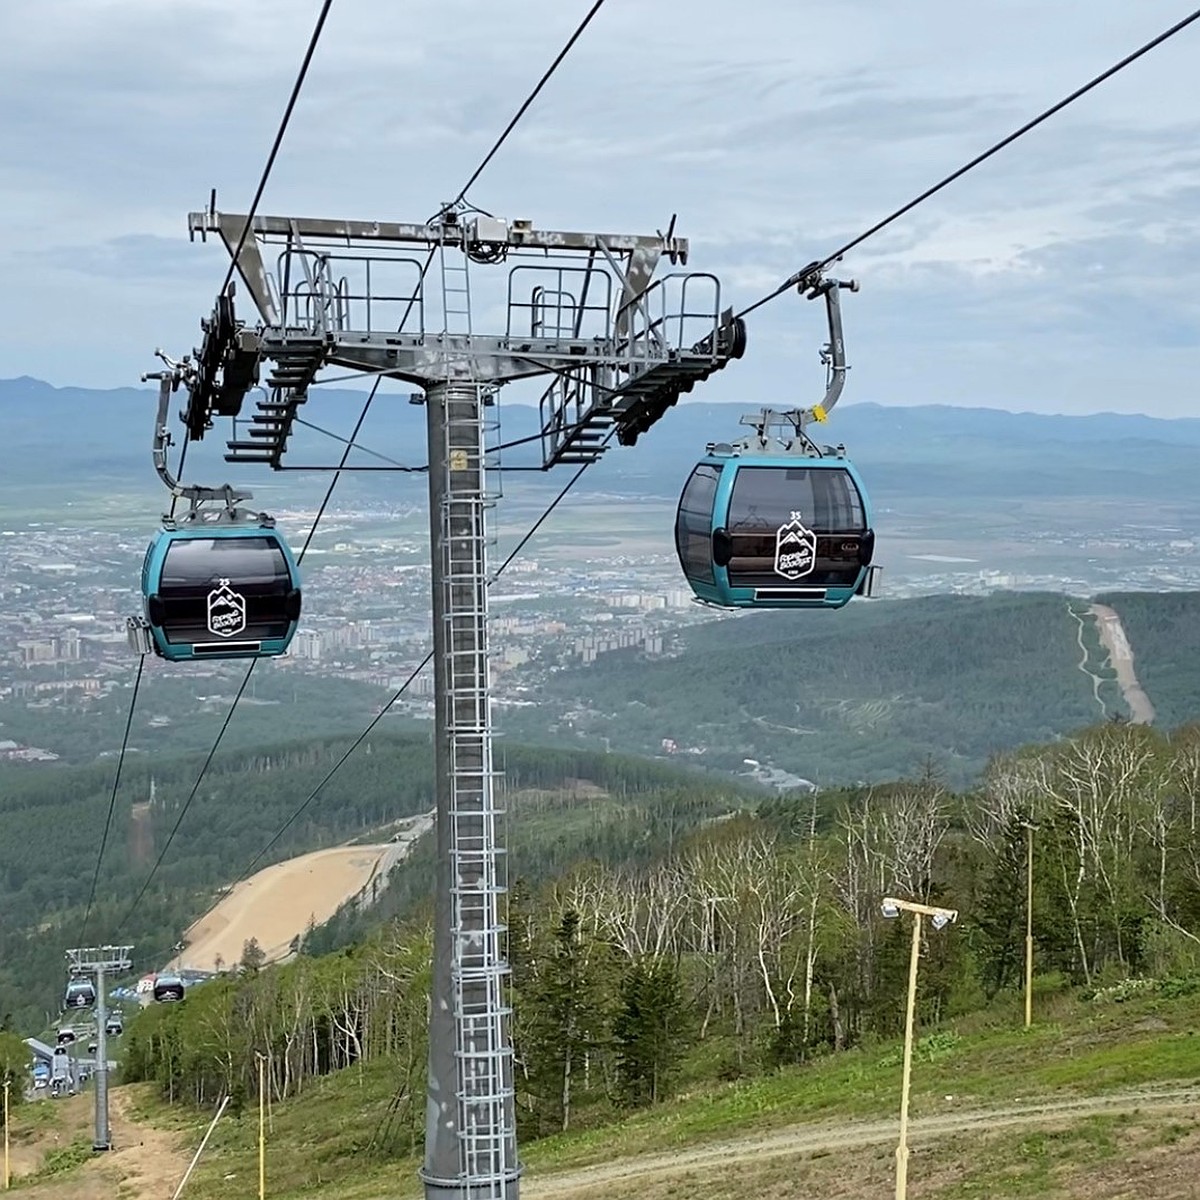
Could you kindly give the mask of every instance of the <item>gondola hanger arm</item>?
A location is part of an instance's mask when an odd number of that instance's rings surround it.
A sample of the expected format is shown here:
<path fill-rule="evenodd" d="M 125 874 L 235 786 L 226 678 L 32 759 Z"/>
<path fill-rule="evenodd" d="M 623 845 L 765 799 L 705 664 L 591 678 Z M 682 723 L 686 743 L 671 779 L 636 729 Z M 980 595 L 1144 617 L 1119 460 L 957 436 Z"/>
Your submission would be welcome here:
<path fill-rule="evenodd" d="M 185 380 L 192 366 L 189 357 L 177 362 L 173 360 L 161 350 L 156 350 L 156 355 L 164 362 L 166 369 L 162 371 L 142 373 L 142 381 L 158 380 L 160 386 L 152 446 L 152 454 L 155 470 L 173 497 L 188 501 L 192 515 L 201 504 L 219 502 L 229 514 L 236 515 L 238 505 L 252 498 L 252 492 L 236 489 L 227 484 L 214 488 L 197 485 L 184 485 L 172 474 L 168 459 L 168 450 L 173 443 L 169 426 L 170 397 Z"/>

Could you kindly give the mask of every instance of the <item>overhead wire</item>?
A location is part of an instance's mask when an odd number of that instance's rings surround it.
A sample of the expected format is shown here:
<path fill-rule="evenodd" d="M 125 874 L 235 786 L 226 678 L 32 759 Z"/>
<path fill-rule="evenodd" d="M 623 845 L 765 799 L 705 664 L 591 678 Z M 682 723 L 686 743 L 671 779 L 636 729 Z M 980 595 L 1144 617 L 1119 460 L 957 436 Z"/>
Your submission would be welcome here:
<path fill-rule="evenodd" d="M 319 425 L 296 417 L 294 423 L 303 426 L 339 442 L 346 444 L 351 448 L 390 464 L 395 471 L 419 473 L 428 471 L 428 465 L 412 466 L 404 464 L 386 455 L 360 444 L 353 439 L 347 439 Z"/>
<path fill-rule="evenodd" d="M 212 762 L 259 660 L 251 659 L 244 676 L 192 788 L 179 813 L 174 825 L 138 895 L 119 923 L 118 932 L 123 928 L 145 894 L 163 862 Z M 327 489 L 297 557 L 297 565 L 302 564 L 341 474 L 335 474 Z M 342 467 L 353 448 L 355 439 L 369 411 L 376 389 L 371 390 L 343 452 Z"/>
<path fill-rule="evenodd" d="M 336 466 L 316 464 L 280 468 L 284 470 L 313 472 L 324 471 L 388 471 L 417 474 L 426 474 L 429 469 L 428 464 L 417 466 L 405 465 L 352 439 L 348 441 L 352 448 L 380 459 L 392 465 L 385 467 L 347 467 L 344 462 Z M 484 455 L 493 455 L 505 450 L 544 440 L 546 432 L 541 431 L 485 447 Z M 298 423 L 342 443 L 346 444 L 348 440 L 324 428 L 297 418 Z M 555 432 L 561 437 L 569 436 L 574 432 L 590 427 L 585 420 L 558 428 Z M 532 467 L 491 467 L 493 471 L 535 470 L 544 472 L 546 466 Z"/>
<path fill-rule="evenodd" d="M 145 895 L 163 862 L 195 798 L 227 728 L 231 721 L 236 706 L 250 679 L 256 660 L 252 660 L 226 715 L 220 731 L 210 750 L 187 798 L 182 806 L 169 835 L 161 849 L 154 864 L 136 896 L 118 923 L 117 928 L 118 934 L 125 928 L 128 921 Z"/>
<path fill-rule="evenodd" d="M 246 220 L 230 256 L 230 263 L 219 291 L 223 293 L 229 286 L 278 155 L 332 5 L 332 0 L 323 0 L 318 16 L 246 216 Z M 173 841 L 228 728 L 237 705 L 250 679 L 258 660 L 252 660 L 240 685 L 215 741 L 170 834 L 137 897 L 119 923 L 118 929 L 123 928 L 149 887 Z M 305 543 L 307 547 L 341 473 L 334 475 Z M 181 480 L 189 442 L 185 437 L 181 452 L 179 469 L 176 477 Z M 373 397 L 374 391 L 367 402 L 351 440 L 355 437 Z M 351 448 L 348 444 L 343 459 L 343 464 Z M 173 515 L 176 501 L 173 497 L 171 510 Z M 98 856 L 96 872 L 100 865 Z"/>
<path fill-rule="evenodd" d="M 433 651 L 429 651 L 382 708 L 340 756 L 322 779 L 288 817 L 268 841 L 246 865 L 230 887 L 244 882 L 288 830 L 304 813 L 350 757 L 367 738 L 420 674 L 433 659 Z M 517 557 L 580 479 L 592 462 L 588 462 L 580 465 L 546 508 L 520 539 L 488 580 L 488 587 L 499 578 Z M 616 431 L 611 429 L 600 445 L 605 446 Z M 197 920 L 202 920 L 216 908 L 215 904 Z"/>
<path fill-rule="evenodd" d="M 232 279 L 237 266 L 238 258 L 244 246 L 296 104 L 332 4 L 332 0 L 323 0 L 321 8 L 262 173 L 235 248 L 231 254 L 230 264 L 220 291 L 224 292 Z"/>
<path fill-rule="evenodd" d="M 744 317 L 795 286 L 803 284 L 806 279 L 823 271 L 842 257 L 999 152 L 1200 19 L 1200 9 L 1197 9 L 1073 91 L 1069 94 L 912 199 L 824 258 L 808 265 L 770 292 L 738 313 L 737 317 Z"/>
<path fill-rule="evenodd" d="M 736 315 L 744 317 L 810 276 L 821 271 L 984 162 L 1198 20 L 1200 8 L 1101 73 L 879 221 L 829 255 L 796 273 L 781 285 Z M 464 202 L 469 192 L 601 7 L 605 0 L 595 0 L 585 17 L 452 202 L 441 211 L 445 212 Z M 431 651 L 391 698 L 261 851 L 254 857 L 238 881 L 242 881 L 309 805 L 431 660 Z M 488 582 L 498 578 L 579 479 L 590 464 L 584 462 Z M 541 439 L 541 433 L 494 447 L 502 449 Z M 605 446 L 612 435 L 611 430 L 601 444 Z"/>
<path fill-rule="evenodd" d="M 452 202 L 441 211 L 448 211 L 464 201 L 470 189 L 479 178 L 509 137 L 543 89 L 602 7 L 606 0 L 595 0 L 589 10 L 491 147 Z"/>
<path fill-rule="evenodd" d="M 120 749 L 101 841 L 97 855 L 83 922 L 80 942 L 86 945 L 87 931 L 95 899 L 100 871 L 113 820 L 123 766 L 130 736 L 132 722 L 144 669 L 146 655 L 142 654 L 139 659 Z"/>

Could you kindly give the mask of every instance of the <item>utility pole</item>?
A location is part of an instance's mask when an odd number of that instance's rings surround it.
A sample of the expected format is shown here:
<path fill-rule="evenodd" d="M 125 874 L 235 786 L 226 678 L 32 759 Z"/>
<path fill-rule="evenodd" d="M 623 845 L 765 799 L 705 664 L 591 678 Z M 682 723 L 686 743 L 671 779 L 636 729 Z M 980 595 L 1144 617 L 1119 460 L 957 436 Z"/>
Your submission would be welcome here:
<path fill-rule="evenodd" d="M 9 1099 L 10 1087 L 10 1080 L 6 1077 L 3 1083 L 3 1151 L 4 1189 L 8 1190 L 11 1186 L 10 1163 Z"/>
<path fill-rule="evenodd" d="M 712 274 L 672 272 L 653 280 L 658 263 L 687 264 L 688 243 L 670 230 L 652 236 L 554 231 L 475 213 L 460 202 L 423 224 L 262 216 L 253 218 L 210 210 L 188 216 L 191 235 L 221 237 L 261 318 L 254 329 L 234 317 L 232 291 L 219 297 L 194 363 L 185 361 L 175 381 L 189 391 L 183 420 L 193 441 L 202 437 L 217 415 L 237 416 L 264 359 L 270 361 L 265 398 L 229 445 L 225 461 L 263 463 L 279 470 L 297 414 L 317 373 L 327 365 L 410 382 L 423 390 L 409 401 L 426 405 L 436 710 L 435 729 L 437 870 L 424 1179 L 426 1200 L 518 1200 L 519 1184 L 505 935 L 506 869 L 493 761 L 487 602 L 487 510 L 496 502 L 487 481 L 496 463 L 484 444 L 497 392 L 506 382 L 550 376 L 540 407 L 543 466 L 591 463 L 603 454 L 611 437 L 630 445 L 692 387 L 743 354 L 745 325 L 722 305 L 720 283 Z M 473 272 L 509 263 L 484 312 L 503 312 L 503 329 L 485 334 L 476 330 Z"/>
<path fill-rule="evenodd" d="M 906 1200 L 909 1153 L 908 1135 L 912 1056 L 914 1041 L 915 1009 L 923 918 L 929 917 L 933 928 L 939 931 L 957 920 L 958 911 L 885 896 L 880 906 L 884 918 L 897 919 L 903 911 L 913 914 L 913 928 L 910 955 L 905 1024 L 899 1133 L 896 1155 L 895 1200 Z"/>
<path fill-rule="evenodd" d="M 264 1200 L 265 1194 L 265 1067 L 266 1059 L 264 1055 L 258 1054 L 259 1136 L 258 1141 L 259 1165 L 259 1186 L 258 1190 L 259 1200 Z"/>
<path fill-rule="evenodd" d="M 68 950 L 66 957 L 74 974 L 89 974 L 94 977 L 96 990 L 95 1011 L 97 1030 L 94 1070 L 95 1116 L 93 1147 L 94 1152 L 103 1152 L 112 1149 L 108 1107 L 108 1081 L 106 973 L 126 971 L 132 968 L 132 946 L 107 946 Z"/>
<path fill-rule="evenodd" d="M 1034 834 L 1036 826 L 1026 820 L 1022 823 L 1026 831 L 1026 926 L 1025 951 L 1025 1027 L 1030 1029 L 1032 1021 L 1033 955 L 1033 864 Z"/>

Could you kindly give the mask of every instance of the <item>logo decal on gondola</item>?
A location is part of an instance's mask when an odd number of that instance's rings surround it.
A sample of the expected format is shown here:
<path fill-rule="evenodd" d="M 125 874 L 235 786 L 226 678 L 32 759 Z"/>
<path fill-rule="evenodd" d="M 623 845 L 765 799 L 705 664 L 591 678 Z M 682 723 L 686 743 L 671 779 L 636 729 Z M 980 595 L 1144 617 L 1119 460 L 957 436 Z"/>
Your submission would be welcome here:
<path fill-rule="evenodd" d="M 777 530 L 774 569 L 775 573 L 790 580 L 796 580 L 812 572 L 816 562 L 816 534 L 803 524 L 801 512 L 793 511 L 790 520 Z"/>
<path fill-rule="evenodd" d="M 221 637 L 232 637 L 242 632 L 246 625 L 246 602 L 244 597 L 230 588 L 228 579 L 218 579 L 218 586 L 210 592 L 207 598 L 207 628 L 213 635 Z"/>

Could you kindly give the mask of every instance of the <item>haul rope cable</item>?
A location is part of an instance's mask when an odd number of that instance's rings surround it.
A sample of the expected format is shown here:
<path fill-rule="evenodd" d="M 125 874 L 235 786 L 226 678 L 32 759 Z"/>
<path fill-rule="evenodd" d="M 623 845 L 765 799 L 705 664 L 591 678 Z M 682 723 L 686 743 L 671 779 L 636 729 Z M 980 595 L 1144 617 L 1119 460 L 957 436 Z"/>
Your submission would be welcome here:
<path fill-rule="evenodd" d="M 237 262 L 272 170 L 330 10 L 333 0 L 324 0 L 256 189 L 238 242 L 231 255 L 230 266 L 219 291 L 224 292 L 232 279 Z M 233 714 L 234 709 L 248 682 L 254 667 L 253 661 L 246 673 L 206 762 L 155 865 L 137 897 L 141 899 L 158 869 L 199 786 Z M 178 479 L 182 477 L 189 441 L 186 437 L 181 451 Z M 123 927 L 137 901 L 120 921 L 118 929 Z M 118 765 L 118 773 L 126 750 L 123 743 Z M 130 718 L 131 723 L 133 706 L 131 703 Z M 139 663 L 139 681 L 142 668 Z"/>
<path fill-rule="evenodd" d="M 84 918 L 80 941 L 86 944 L 88 926 L 95 898 L 100 870 L 113 819 L 125 753 L 129 738 L 131 726 L 145 663 L 145 654 L 139 656 L 138 664 L 120 752 L 119 754 L 102 837 L 96 861 Z"/>
<path fill-rule="evenodd" d="M 793 275 L 778 287 L 738 313 L 738 317 L 744 317 L 790 289 L 819 274 L 846 254 L 985 161 L 1157 47 L 1200 19 L 1200 8 L 1187 16 L 1083 85 L 917 196 L 823 259 L 812 263 Z"/>

